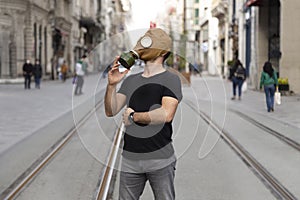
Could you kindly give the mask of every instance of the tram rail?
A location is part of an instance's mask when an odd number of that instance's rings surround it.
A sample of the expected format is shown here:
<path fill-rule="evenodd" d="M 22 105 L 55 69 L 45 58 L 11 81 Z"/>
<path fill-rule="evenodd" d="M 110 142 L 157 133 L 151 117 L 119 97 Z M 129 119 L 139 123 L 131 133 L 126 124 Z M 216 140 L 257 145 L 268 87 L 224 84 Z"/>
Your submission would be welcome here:
<path fill-rule="evenodd" d="M 64 135 L 44 153 L 29 167 L 20 176 L 15 179 L 16 180 L 0 194 L 0 199 L 7 200 L 11 200 L 13 199 L 35 178 L 52 159 L 56 156 L 59 151 L 63 149 L 63 148 L 77 132 L 77 129 L 83 126 L 88 119 L 94 114 L 96 110 L 98 110 L 103 103 L 103 101 L 101 101 L 96 104 L 94 108 L 89 111 L 78 121 L 71 130 Z"/>
<path fill-rule="evenodd" d="M 187 102 L 187 105 L 193 110 L 222 137 L 224 141 L 228 144 L 253 171 L 256 176 L 265 184 L 278 199 L 285 199 L 292 200 L 297 198 L 286 188 L 265 168 L 225 130 L 213 121 L 211 119 L 207 114 L 193 107 L 192 103 Z M 48 162 L 52 160 L 55 156 L 68 142 L 77 131 L 77 128 L 83 126 L 84 124 L 95 111 L 101 106 L 102 102 L 99 102 L 94 109 L 90 110 L 69 133 L 65 134 L 62 138 L 37 160 L 22 174 L 0 195 L 0 199 L 10 200 L 15 198 L 23 188 L 30 183 L 33 178 L 37 176 Z M 124 125 L 122 123 L 115 135 L 114 141 L 109 154 L 108 161 L 99 182 L 99 186 L 96 192 L 95 200 L 106 200 L 114 171 L 116 160 L 124 129 Z M 233 112 L 243 118 L 247 121 L 279 138 L 299 151 L 299 144 L 296 142 L 269 128 L 253 119 L 237 111 L 231 110 Z"/>
<path fill-rule="evenodd" d="M 244 163 L 251 168 L 256 176 L 263 182 L 266 187 L 270 189 L 272 194 L 278 198 L 278 199 L 293 200 L 297 199 L 294 195 L 275 178 L 270 172 L 251 155 L 247 150 L 243 148 L 243 146 L 236 141 L 230 134 L 211 119 L 207 114 L 202 111 L 199 110 L 192 106 L 193 105 L 191 102 L 187 102 L 187 105 L 195 112 L 209 125 L 213 128 L 228 145 L 233 149 L 236 154 L 240 156 Z M 253 122 L 253 124 L 260 128 L 262 128 L 262 126 L 257 125 Z M 244 117 L 246 118 L 243 119 L 248 119 L 250 120 L 246 120 L 252 122 L 249 118 Z"/>
<path fill-rule="evenodd" d="M 270 134 L 277 138 L 281 141 L 287 144 L 292 147 L 298 151 L 300 151 L 300 144 L 297 142 L 284 135 L 273 129 L 272 129 L 269 127 L 246 115 L 236 110 L 231 109 L 229 110 L 235 113 L 247 121 L 260 128 Z"/>

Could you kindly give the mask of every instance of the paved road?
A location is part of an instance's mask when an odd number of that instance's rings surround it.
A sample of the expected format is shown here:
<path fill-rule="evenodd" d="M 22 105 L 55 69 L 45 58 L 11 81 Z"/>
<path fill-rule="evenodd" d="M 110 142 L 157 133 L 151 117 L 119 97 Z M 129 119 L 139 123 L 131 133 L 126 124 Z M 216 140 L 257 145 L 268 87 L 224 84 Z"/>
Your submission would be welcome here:
<path fill-rule="evenodd" d="M 174 143 L 180 158 L 178 163 L 176 179 L 176 185 L 178 193 L 178 199 L 184 199 L 188 196 L 192 199 L 199 199 L 199 195 L 204 199 L 252 199 L 250 194 L 254 193 L 259 195 L 260 199 L 273 199 L 269 192 L 249 171 L 224 143 L 219 141 L 214 149 L 210 153 L 205 162 L 198 158 L 207 153 L 204 149 L 200 150 L 204 137 L 200 133 L 204 131 L 210 132 L 204 122 L 190 109 L 189 104 L 194 104 L 212 116 L 212 118 L 220 123 L 226 124 L 227 109 L 233 109 L 241 111 L 254 118 L 259 120 L 265 124 L 274 127 L 278 130 L 283 130 L 292 138 L 300 142 L 299 134 L 300 122 L 300 96 L 282 96 L 282 105 L 275 107 L 275 113 L 266 113 L 264 93 L 250 90 L 243 94 L 243 101 L 231 101 L 231 83 L 214 77 L 206 77 L 202 78 L 195 76 L 192 79 L 192 87 L 184 87 L 184 99 L 182 103 L 177 116 L 174 130 L 178 130 L 175 134 Z M 99 74 L 86 76 L 84 89 L 85 95 L 72 97 L 72 85 L 70 79 L 63 83 L 59 81 L 51 81 L 43 82 L 41 86 L 41 90 L 32 89 L 29 91 L 23 89 L 23 84 L 5 85 L 0 85 L 0 109 L 2 114 L 0 117 L 0 155 L 11 149 L 18 143 L 36 132 L 40 131 L 56 119 L 71 110 L 73 105 L 78 105 L 86 101 L 96 91 L 105 86 L 105 80 L 101 79 L 99 83 Z M 152 199 L 151 193 L 148 186 L 142 199 Z M 194 126 L 198 132 L 190 131 Z M 239 182 L 242 176 L 246 179 L 242 182 Z M 239 185 L 245 186 L 236 191 Z M 186 120 L 182 120 L 181 116 L 185 116 Z M 216 138 L 208 138 L 215 142 Z M 235 173 L 234 177 L 231 173 L 233 169 Z M 192 134 L 188 136 L 181 133 Z M 217 196 L 222 194 L 224 198 Z M 211 168 L 211 172 L 206 170 Z M 198 175 L 193 177 L 193 173 Z M 213 192 L 214 189 L 219 192 Z M 227 186 L 225 191 L 224 185 Z M 229 179 L 231 184 L 228 184 Z"/>
<path fill-rule="evenodd" d="M 34 89 L 34 84 L 32 84 L 32 90 L 23 90 L 23 84 L 4 84 L 0 85 L 0 108 L 1 112 L 0 119 L 0 154 L 25 138 L 41 129 L 60 116 L 71 110 L 75 106 L 86 100 L 89 96 L 93 94 L 99 83 L 99 74 L 94 75 L 90 75 L 85 78 L 84 90 L 85 94 L 80 96 L 76 96 L 73 98 L 72 92 L 73 86 L 69 78 L 64 84 L 60 81 L 46 81 L 41 83 L 41 90 Z"/>
<path fill-rule="evenodd" d="M 272 166 L 272 163 L 278 162 L 277 167 L 293 151 L 289 149 L 275 138 L 269 139 L 267 134 L 260 135 L 261 130 L 250 128 L 247 123 L 234 115 L 230 110 L 236 110 L 249 116 L 299 142 L 300 138 L 299 130 L 300 126 L 300 96 L 282 96 L 282 105 L 276 106 L 274 113 L 267 113 L 265 104 L 264 93 L 251 90 L 245 92 L 241 101 L 238 100 L 234 101 L 230 100 L 231 94 L 231 83 L 214 77 L 206 77 L 202 78 L 195 76 L 192 79 L 192 87 L 183 87 L 184 98 L 177 112 L 174 122 L 174 143 L 178 158 L 175 185 L 177 193 L 177 199 L 187 199 L 191 200 L 206 199 L 259 199 L 263 200 L 268 199 L 276 199 L 271 193 L 253 173 L 241 160 L 217 135 L 212 129 L 200 119 L 198 115 L 191 110 L 189 105 L 192 105 L 208 114 L 215 121 L 227 130 L 236 135 L 238 139 L 247 149 L 250 152 L 272 172 L 278 174 L 278 168 Z M 287 170 L 282 174 L 286 177 L 277 176 L 284 184 L 288 185 L 292 192 L 298 194 L 295 184 L 289 184 L 299 182 L 299 176 L 290 182 L 285 179 L 292 179 L 295 174 L 287 178 L 289 166 L 281 166 L 281 171 Z M 154 199 L 149 185 L 148 183 L 141 199 L 148 200 Z M 267 140 L 273 146 L 262 145 L 265 148 L 260 148 L 261 142 Z M 116 188 L 113 199 L 117 199 L 118 193 Z M 274 153 L 284 157 L 273 157 Z M 300 160 L 297 159 L 298 164 L 292 166 L 298 166 Z M 257 135 L 251 134 L 253 132 Z"/>

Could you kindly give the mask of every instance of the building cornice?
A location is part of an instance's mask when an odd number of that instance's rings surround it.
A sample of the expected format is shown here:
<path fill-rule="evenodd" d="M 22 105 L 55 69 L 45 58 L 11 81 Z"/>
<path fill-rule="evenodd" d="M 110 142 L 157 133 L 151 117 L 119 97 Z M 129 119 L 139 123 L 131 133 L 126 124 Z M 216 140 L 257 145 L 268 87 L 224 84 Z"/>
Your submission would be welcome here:
<path fill-rule="evenodd" d="M 0 13 L 3 13 L 8 12 L 9 9 L 10 11 L 14 10 L 22 12 L 26 11 L 28 3 L 28 1 L 24 0 L 17 0 L 13 1 L 9 0 L 0 0 Z"/>
<path fill-rule="evenodd" d="M 220 2 L 213 8 L 212 9 L 211 14 L 212 12 L 212 17 L 217 17 L 215 18 L 221 19 L 225 17 L 226 15 L 227 17 L 228 10 L 228 6 L 226 2 Z"/>
<path fill-rule="evenodd" d="M 71 32 L 72 27 L 72 23 L 65 19 L 66 18 L 60 17 L 56 17 L 56 28 L 58 28 L 63 31 L 69 33 Z"/>
<path fill-rule="evenodd" d="M 49 13 L 50 9 L 46 9 L 36 4 L 31 4 L 31 6 L 32 10 L 36 12 L 40 15 L 44 15 L 48 13 Z"/>

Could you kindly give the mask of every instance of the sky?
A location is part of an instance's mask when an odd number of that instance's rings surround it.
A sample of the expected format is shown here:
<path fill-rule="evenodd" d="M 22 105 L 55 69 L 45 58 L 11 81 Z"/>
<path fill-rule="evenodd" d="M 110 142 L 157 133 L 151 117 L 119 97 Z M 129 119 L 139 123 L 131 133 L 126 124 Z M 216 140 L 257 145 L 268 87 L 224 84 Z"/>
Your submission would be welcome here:
<path fill-rule="evenodd" d="M 132 19 L 131 23 L 128 24 L 128 30 L 140 29 L 143 28 L 149 28 L 150 24 L 150 21 L 156 21 L 157 16 L 163 17 L 167 15 L 167 11 L 170 6 L 172 5 L 176 5 L 177 0 L 130 0 L 131 4 L 132 14 Z"/>
<path fill-rule="evenodd" d="M 156 19 L 158 18 L 162 21 L 164 21 L 163 18 L 166 17 L 168 8 L 172 6 L 176 5 L 177 0 L 130 0 L 131 4 L 131 9 L 132 15 L 131 20 L 130 22 L 126 24 L 129 35 L 131 41 L 135 41 L 149 29 L 150 25 L 150 21 L 155 21 L 153 22 L 160 21 Z M 158 24 L 157 28 L 158 27 L 162 28 L 163 27 Z"/>
<path fill-rule="evenodd" d="M 132 7 L 132 20 L 130 24 L 128 24 L 128 30 L 142 29 L 149 28 L 150 24 L 150 21 L 155 21 L 156 18 L 158 14 L 159 13 L 164 9 L 165 1 L 163 0 L 130 0 Z"/>

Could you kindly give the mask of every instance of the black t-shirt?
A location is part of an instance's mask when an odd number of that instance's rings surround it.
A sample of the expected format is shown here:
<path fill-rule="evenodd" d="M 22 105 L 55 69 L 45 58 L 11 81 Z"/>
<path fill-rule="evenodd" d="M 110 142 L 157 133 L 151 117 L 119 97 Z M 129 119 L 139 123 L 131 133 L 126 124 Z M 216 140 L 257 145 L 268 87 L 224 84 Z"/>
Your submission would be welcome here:
<path fill-rule="evenodd" d="M 126 95 L 126 104 L 136 112 L 147 112 L 158 108 L 161 106 L 162 98 L 165 96 L 172 97 L 181 102 L 182 97 L 181 84 L 178 76 L 168 71 L 166 71 L 148 78 L 142 76 L 142 73 L 140 73 L 127 77 L 122 84 L 118 92 Z M 171 144 L 172 140 L 172 122 L 154 125 L 148 125 L 135 123 L 126 127 L 126 132 L 124 136 L 123 156 L 133 159 L 167 158 L 171 156 L 174 152 L 173 148 Z"/>

